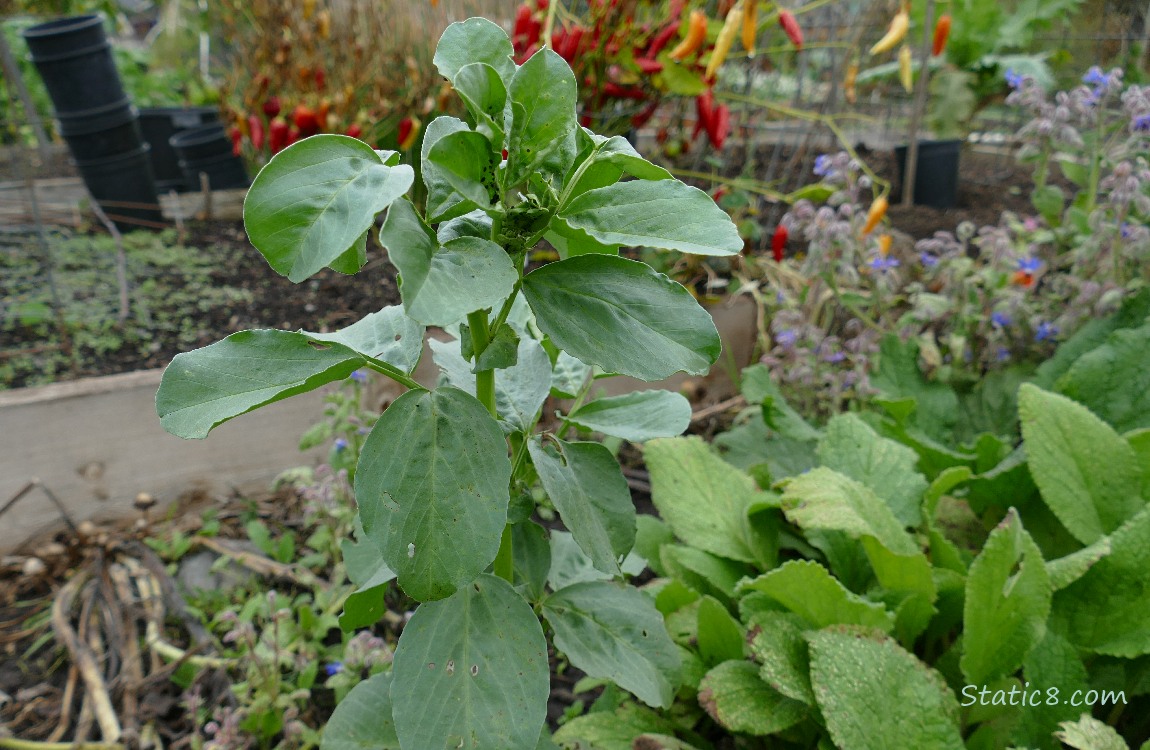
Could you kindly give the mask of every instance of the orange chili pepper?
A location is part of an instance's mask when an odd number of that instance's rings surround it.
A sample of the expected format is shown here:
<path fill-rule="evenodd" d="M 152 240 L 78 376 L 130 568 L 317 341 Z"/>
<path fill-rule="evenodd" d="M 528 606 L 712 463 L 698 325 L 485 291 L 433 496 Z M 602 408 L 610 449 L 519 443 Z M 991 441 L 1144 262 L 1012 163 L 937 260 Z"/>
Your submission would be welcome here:
<path fill-rule="evenodd" d="M 872 204 L 867 214 L 865 223 L 862 230 L 864 236 L 872 232 L 886 214 L 888 207 L 888 199 L 884 196 L 880 196 Z"/>
<path fill-rule="evenodd" d="M 942 54 L 945 48 L 949 35 L 951 29 L 952 19 L 949 14 L 944 14 L 938 20 L 935 26 L 933 40 L 932 55 L 936 57 Z"/>
<path fill-rule="evenodd" d="M 757 26 L 757 0 L 749 0 L 744 10 L 743 18 L 742 37 L 742 43 L 745 51 L 754 56 L 756 50 Z"/>
<path fill-rule="evenodd" d="M 670 56 L 676 60 L 681 60 L 698 50 L 706 39 L 707 21 L 705 13 L 700 10 L 692 10 L 688 20 L 688 30 L 685 38 L 671 51 Z"/>
<path fill-rule="evenodd" d="M 884 233 L 878 237 L 878 249 L 881 256 L 885 257 L 889 254 L 893 240 L 892 235 Z"/>
<path fill-rule="evenodd" d="M 859 70 L 859 66 L 858 62 L 852 60 L 847 67 L 844 79 L 844 94 L 848 103 L 855 104 L 857 97 L 857 92 L 856 83 Z"/>

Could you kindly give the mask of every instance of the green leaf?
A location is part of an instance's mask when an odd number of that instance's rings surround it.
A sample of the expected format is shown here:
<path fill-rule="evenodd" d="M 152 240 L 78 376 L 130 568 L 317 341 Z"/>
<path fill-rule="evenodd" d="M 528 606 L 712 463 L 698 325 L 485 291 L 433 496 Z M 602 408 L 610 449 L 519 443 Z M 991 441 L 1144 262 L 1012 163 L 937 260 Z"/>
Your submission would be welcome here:
<path fill-rule="evenodd" d="M 807 716 L 808 710 L 805 705 L 781 694 L 769 686 L 759 677 L 758 670 L 752 663 L 741 661 L 725 661 L 708 672 L 700 685 L 699 703 L 718 724 L 730 731 L 758 736 L 765 736 L 781 732 L 797 724 Z"/>
<path fill-rule="evenodd" d="M 497 162 L 491 142 L 483 134 L 467 130 L 448 133 L 437 139 L 428 151 L 427 161 L 434 166 L 437 179 L 442 179 L 457 193 L 465 198 L 467 204 L 486 209 L 498 198 L 495 185 Z"/>
<path fill-rule="evenodd" d="M 732 603 L 738 582 L 753 572 L 749 565 L 720 557 L 692 547 L 668 544 L 661 547 L 661 562 L 670 574 L 699 592 L 715 596 L 728 605 Z"/>
<path fill-rule="evenodd" d="M 764 593 L 792 612 L 801 616 L 816 629 L 837 624 L 860 625 L 888 632 L 894 627 L 894 618 L 882 605 L 868 601 L 849 591 L 823 567 L 816 562 L 792 560 L 775 569 L 739 586 L 739 592 L 755 591 Z"/>
<path fill-rule="evenodd" d="M 522 587 L 525 596 L 529 601 L 538 602 L 544 595 L 551 564 L 551 549 L 546 529 L 531 521 L 514 524 L 512 528 L 512 547 L 514 562 L 514 577 L 516 587 Z"/>
<path fill-rule="evenodd" d="M 1080 357 L 1056 383 L 1057 390 L 1084 405 L 1121 433 L 1150 426 L 1150 367 L 1146 367 L 1147 353 L 1150 349 L 1150 323 L 1139 328 L 1118 330 L 1111 334 L 1104 344 Z"/>
<path fill-rule="evenodd" d="M 477 399 L 458 389 L 446 387 L 431 391 L 408 391 L 391 404 L 378 420 L 363 445 L 355 477 L 355 491 L 365 531 L 380 546 L 386 563 L 397 573 L 399 585 L 413 598 L 422 601 L 447 597 L 476 578 L 495 559 L 507 514 L 511 468 L 500 427 Z"/>
<path fill-rule="evenodd" d="M 781 694 L 810 706 L 815 705 L 815 698 L 809 675 L 809 647 L 803 635 L 805 628 L 802 618 L 791 613 L 766 611 L 753 615 L 750 642 L 751 652 L 760 665 L 759 674 L 762 680 Z"/>
<path fill-rule="evenodd" d="M 475 237 L 481 239 L 490 239 L 492 230 L 492 220 L 483 210 L 475 210 L 461 216 L 440 223 L 436 232 L 437 239 L 443 244 L 460 237 Z"/>
<path fill-rule="evenodd" d="M 380 620 L 386 610 L 384 599 L 387 584 L 397 576 L 386 564 L 379 546 L 372 540 L 368 539 L 357 516 L 355 521 L 354 538 L 341 540 L 340 545 L 348 577 L 357 588 L 344 602 L 344 610 L 339 619 L 341 629 L 347 632 L 372 625 Z"/>
<path fill-rule="evenodd" d="M 554 365 L 551 388 L 552 394 L 559 398 L 575 398 L 591 373 L 590 367 L 564 351 L 560 351 Z"/>
<path fill-rule="evenodd" d="M 407 165 L 390 166 L 368 145 L 354 138 L 337 135 L 317 135 L 297 142 L 276 155 L 258 174 L 245 199 L 244 210 L 245 228 L 251 242 L 264 256 L 273 269 L 296 283 L 303 281 L 363 243 L 378 214 L 407 192 L 414 180 L 414 171 Z"/>
<path fill-rule="evenodd" d="M 805 529 L 842 531 L 854 537 L 871 536 L 893 553 L 906 556 L 917 554 L 920 550 L 887 505 L 868 488 L 848 477 L 823 466 L 787 480 L 782 498 L 782 506 L 788 520 Z"/>
<path fill-rule="evenodd" d="M 1065 588 L 1079 579 L 1097 562 L 1111 553 L 1111 545 L 1109 537 L 1102 537 L 1096 542 L 1076 552 L 1046 563 L 1046 568 L 1052 591 L 1058 591 Z"/>
<path fill-rule="evenodd" d="M 881 437 L 855 414 L 842 414 L 831 419 L 819 444 L 818 453 L 821 464 L 866 485 L 888 504 L 903 526 L 917 527 L 921 521 L 920 507 L 927 484 L 926 479 L 915 469 L 918 458 L 914 451 L 889 439 Z"/>
<path fill-rule="evenodd" d="M 590 581 L 610 580 L 611 576 L 596 569 L 591 560 L 581 549 L 570 533 L 562 531 L 552 531 L 550 535 L 551 553 L 551 563 L 547 582 L 553 590 L 559 590 L 573 584 Z M 632 553 L 625 558 L 620 566 L 624 574 L 637 575 L 643 571 L 645 567 L 642 560 Z"/>
<path fill-rule="evenodd" d="M 1150 609 L 1150 510 L 1144 510 L 1110 536 L 1111 553 L 1097 562 L 1079 579 L 1054 595 L 1051 619 L 1052 626 L 1080 648 L 1098 653 L 1129 658 L 1150 653 L 1150 621 L 1145 615 Z"/>
<path fill-rule="evenodd" d="M 582 230 L 603 244 L 666 249 L 701 255 L 723 256 L 740 253 L 744 243 L 731 219 L 705 192 L 675 180 L 633 180 L 591 190 L 577 197 L 561 210 L 559 217 L 570 227 Z"/>
<path fill-rule="evenodd" d="M 655 712 L 633 703 L 627 703 L 614 712 L 600 711 L 580 716 L 562 725 L 554 736 L 554 740 L 567 750 L 632 750 L 632 742 L 640 735 L 648 733 L 671 734 L 675 733 L 675 725 Z"/>
<path fill-rule="evenodd" d="M 348 694 L 339 702 L 323 730 L 320 750 L 401 750 L 392 715 L 392 702 L 391 697 L 392 673 L 376 674 L 354 686 Z"/>
<path fill-rule="evenodd" d="M 551 374 L 550 359 L 540 343 L 533 338 L 525 337 L 519 341 L 515 366 L 496 370 L 495 376 L 497 412 L 505 433 L 529 432 L 534 428 L 535 418 L 549 393 Z M 459 342 L 445 342 L 432 339 L 430 343 L 434 361 L 441 369 L 451 385 L 474 395 L 476 378 L 471 366 L 460 354 Z"/>
<path fill-rule="evenodd" d="M 961 667 L 968 683 L 982 685 L 1012 674 L 1020 667 L 1030 650 L 1043 638 L 1051 604 L 1050 582 L 1040 550 L 1023 527 L 1013 509 L 990 535 L 981 552 L 970 567 L 967 579 L 964 615 L 963 651 Z"/>
<path fill-rule="evenodd" d="M 957 701 L 940 675 L 889 639 L 875 639 L 838 628 L 809 634 L 812 684 L 829 733 L 836 746 L 856 750 L 883 750 L 894 747 L 922 750 L 960 750 L 964 747 L 959 731 Z"/>
<path fill-rule="evenodd" d="M 507 369 L 515 366 L 518 361 L 519 335 L 509 326 L 501 326 L 477 360 L 472 370 L 477 373 L 487 370 L 500 369 Z"/>
<path fill-rule="evenodd" d="M 564 442 L 554 437 L 545 447 L 539 438 L 532 438 L 528 446 L 530 456 L 546 492 L 578 544 L 592 560 L 596 568 L 611 575 L 620 575 L 618 560 L 630 551 L 635 539 L 635 512 L 629 488 L 616 459 L 603 444 L 588 442 Z"/>
<path fill-rule="evenodd" d="M 669 94 L 682 97 L 693 97 L 704 93 L 707 89 L 707 85 L 702 76 L 694 72 L 689 68 L 670 57 L 669 52 L 664 52 L 657 57 L 658 61 L 663 63 L 663 69 L 660 74 Z"/>
<path fill-rule="evenodd" d="M 450 24 L 440 38 L 432 62 L 444 78 L 454 82 L 460 70 L 469 65 L 479 62 L 488 64 L 496 70 L 504 81 L 510 81 L 517 68 L 512 59 L 514 52 L 511 42 L 503 28 L 487 19 L 477 17 Z"/>
<path fill-rule="evenodd" d="M 1090 544 L 1119 527 L 1146 505 L 1141 496 L 1141 471 L 1133 450 L 1113 429 L 1083 406 L 1064 397 L 1027 384 L 1020 388 L 1019 404 L 1024 444 L 1029 461 L 1029 469 L 1046 503 L 1071 534 L 1084 544 Z"/>
<path fill-rule="evenodd" d="M 1062 189 L 1056 185 L 1047 185 L 1034 189 L 1031 194 L 1031 203 L 1042 217 L 1052 226 L 1058 226 L 1061 222 L 1062 212 L 1066 205 L 1065 196 Z"/>
<path fill-rule="evenodd" d="M 725 661 L 744 659 L 744 633 L 737 621 L 732 617 L 726 607 L 713 597 L 705 596 L 700 602 L 698 612 L 698 646 L 700 655 L 706 664 L 713 666 Z"/>
<path fill-rule="evenodd" d="M 313 338 L 306 333 L 269 330 L 240 331 L 206 347 L 178 354 L 164 372 L 156 398 L 156 408 L 164 430 L 181 438 L 203 438 L 216 426 L 235 417 L 271 403 L 344 379 L 368 362 L 360 354 L 339 343 L 313 343 Z"/>
<path fill-rule="evenodd" d="M 930 437 L 946 441 L 957 419 L 958 400 L 953 390 L 945 384 L 927 381 L 920 370 L 918 363 L 919 347 L 915 341 L 901 342 L 894 334 L 884 337 L 880 345 L 880 355 L 878 369 L 871 377 L 871 385 L 887 398 L 911 398 L 915 400 L 916 409 L 913 423 Z"/>
<path fill-rule="evenodd" d="M 600 254 L 617 255 L 619 251 L 619 245 L 605 245 L 596 241 L 583 231 L 569 227 L 561 219 L 553 218 L 544 237 L 552 246 L 563 260 L 581 255 L 596 253 Z"/>
<path fill-rule="evenodd" d="M 579 175 L 578 181 L 568 186 L 565 192 L 567 202 L 588 191 L 612 185 L 619 181 L 624 174 L 629 174 L 641 180 L 659 180 L 672 179 L 672 175 L 663 168 L 655 165 L 644 159 L 623 136 L 607 138 L 590 133 L 589 137 L 594 145 L 584 161 L 576 165 L 573 173 Z"/>
<path fill-rule="evenodd" d="M 761 405 L 763 421 L 781 436 L 798 441 L 817 441 L 822 437 L 822 433 L 813 427 L 787 403 L 767 366 L 756 364 L 744 369 L 741 374 L 741 391 L 748 404 Z"/>
<path fill-rule="evenodd" d="M 472 237 L 459 237 L 441 246 L 430 229 L 420 218 L 409 201 L 403 200 L 392 204 L 380 233 L 380 242 L 387 248 L 390 260 L 400 272 L 400 289 L 408 315 L 426 325 L 444 326 L 461 321 L 471 312 L 498 305 L 512 294 L 518 276 L 510 258 L 500 246 L 490 241 Z"/>
<path fill-rule="evenodd" d="M 508 90 L 512 118 L 508 141 L 508 155 L 504 184 L 508 186 L 518 185 L 536 172 L 562 179 L 575 157 L 578 126 L 576 119 L 577 87 L 574 75 L 564 60 L 552 50 L 545 49 L 536 53 L 519 68 L 512 78 Z"/>
<path fill-rule="evenodd" d="M 684 432 L 690 424 L 691 408 L 689 401 L 679 393 L 663 390 L 634 391 L 624 395 L 597 399 L 583 405 L 567 416 L 568 421 L 580 427 L 638 443 L 658 438 L 675 437 Z"/>
<path fill-rule="evenodd" d="M 607 372 L 629 375 L 648 381 L 660 380 L 682 370 L 690 374 L 706 374 L 721 352 L 721 342 L 712 319 L 682 286 L 638 262 L 605 255 L 586 255 L 548 264 L 524 276 L 523 291 L 542 331 L 560 348 L 588 364 L 597 365 Z"/>
<path fill-rule="evenodd" d="M 541 625 L 529 604 L 506 581 L 491 575 L 482 575 L 445 600 L 421 605 L 404 628 L 394 655 L 392 696 L 396 729 L 403 748 L 465 748 L 469 750 L 535 750 L 545 721 L 550 678 L 546 642 Z"/>
<path fill-rule="evenodd" d="M 427 220 L 433 224 L 467 215 L 479 208 L 477 204 L 467 199 L 455 189 L 446 169 L 430 159 L 431 149 L 442 139 L 452 134 L 462 132 L 471 132 L 466 124 L 454 117 L 440 116 L 431 122 L 425 130 L 421 147 L 421 177 L 427 189 L 427 196 L 425 208 Z"/>
<path fill-rule="evenodd" d="M 1012 738 L 1018 746 L 1033 747 L 1052 750 L 1062 750 L 1062 746 L 1053 738 L 1053 732 L 1060 721 L 1073 720 L 1082 712 L 1083 708 L 1070 705 L 1069 701 L 1057 700 L 1048 704 L 1049 687 L 1057 687 L 1059 695 L 1070 696 L 1076 690 L 1087 691 L 1090 687 L 1089 675 L 1079 656 L 1076 648 L 1064 639 L 1048 630 L 1044 639 L 1032 649 L 1023 666 L 1023 675 L 1031 690 L 1045 687 L 1022 713 L 1021 721 Z"/>
<path fill-rule="evenodd" d="M 670 706 L 678 683 L 679 659 L 677 650 L 667 634 L 662 616 L 655 608 L 651 599 L 637 589 L 619 583 L 595 581 L 572 584 L 544 599 L 542 607 L 544 616 L 553 629 L 556 648 L 565 654 L 573 665 L 593 677 L 609 679 L 653 707 L 666 708 Z"/>
<path fill-rule="evenodd" d="M 476 122 L 486 124 L 502 143 L 504 111 L 507 98 L 506 86 L 499 73 L 493 66 L 482 62 L 467 64 L 459 69 L 453 80 L 453 85 L 456 91 L 464 101 Z"/>
<path fill-rule="evenodd" d="M 753 563 L 756 559 L 747 524 L 747 508 L 760 494 L 752 479 L 717 457 L 703 440 L 697 437 L 654 440 L 644 446 L 644 456 L 651 478 L 652 500 L 662 517 L 680 539 L 696 548 L 735 560 Z"/>
<path fill-rule="evenodd" d="M 1061 723 L 1061 731 L 1057 732 L 1056 736 L 1062 743 L 1078 750 L 1129 750 L 1128 746 L 1115 729 L 1084 712 L 1077 722 L 1066 721 Z"/>
<path fill-rule="evenodd" d="M 333 333 L 319 333 L 305 332 L 311 339 L 341 344 L 365 356 L 386 362 L 406 373 L 412 373 L 422 356 L 425 328 L 407 316 L 401 306 L 390 306 L 368 315 L 352 325 Z"/>

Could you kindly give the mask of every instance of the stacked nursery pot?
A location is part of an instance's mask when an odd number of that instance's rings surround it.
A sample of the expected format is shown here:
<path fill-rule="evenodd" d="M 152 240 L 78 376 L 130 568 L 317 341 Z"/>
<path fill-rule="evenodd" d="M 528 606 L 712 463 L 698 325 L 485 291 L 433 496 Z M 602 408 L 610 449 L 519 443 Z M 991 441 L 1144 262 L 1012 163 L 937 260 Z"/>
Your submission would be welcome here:
<path fill-rule="evenodd" d="M 205 178 L 211 190 L 246 188 L 250 185 L 242 160 L 235 151 L 230 138 L 221 123 L 216 122 L 184 130 L 170 137 L 170 146 L 176 155 L 186 183 L 193 189 L 197 188 Z"/>
<path fill-rule="evenodd" d="M 141 108 L 139 116 L 140 125 L 144 140 L 150 145 L 153 171 L 157 189 L 162 195 L 171 191 L 184 192 L 199 189 L 199 180 L 189 183 L 180 164 L 180 159 L 170 141 L 174 137 L 187 130 L 219 123 L 219 111 L 213 107 L 178 108 L 174 107 Z"/>
<path fill-rule="evenodd" d="M 117 71 L 101 18 L 95 14 L 63 18 L 28 28 L 22 32 L 34 62 L 52 100 L 61 135 L 65 138 L 88 190 L 104 211 L 121 229 L 160 226 L 162 218 L 150 163 L 148 146 L 142 138 L 136 110 L 125 93 Z"/>

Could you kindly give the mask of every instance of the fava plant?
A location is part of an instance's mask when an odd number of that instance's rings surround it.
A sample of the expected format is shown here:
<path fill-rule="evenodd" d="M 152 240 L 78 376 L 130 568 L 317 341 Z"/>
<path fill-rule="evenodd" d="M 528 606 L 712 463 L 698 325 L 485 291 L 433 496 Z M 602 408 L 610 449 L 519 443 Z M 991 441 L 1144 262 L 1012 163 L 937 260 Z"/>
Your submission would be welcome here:
<path fill-rule="evenodd" d="M 388 212 L 378 237 L 399 272 L 402 306 L 387 307 L 336 333 L 248 330 L 175 358 L 162 379 L 156 406 L 165 430 L 184 438 L 203 438 L 216 426 L 243 413 L 347 377 L 362 367 L 382 374 L 409 389 L 385 410 L 363 442 L 354 478 L 361 534 L 344 545 L 350 576 L 359 589 L 346 603 L 343 627 L 367 626 L 381 615 L 383 585 L 391 579 L 420 604 L 398 641 L 392 671 L 353 690 L 331 720 L 344 733 L 370 732 L 376 747 L 517 750 L 551 745 L 544 728 L 549 688 L 548 641 L 540 614 L 567 660 L 593 677 L 611 680 L 651 706 L 669 707 L 679 680 L 679 657 L 650 598 L 621 582 L 636 535 L 635 513 L 621 469 L 605 445 L 567 440 L 573 426 L 636 441 L 679 434 L 689 423 L 689 404 L 679 395 L 659 390 L 588 401 L 592 377 L 614 373 L 651 381 L 679 372 L 705 374 L 721 352 L 720 338 L 709 316 L 684 288 L 641 263 L 618 256 L 621 246 L 642 246 L 698 254 L 731 255 L 743 245 L 733 224 L 708 196 L 640 157 L 622 138 L 602 138 L 577 125 L 575 78 L 561 56 L 543 49 L 518 67 L 506 32 L 483 18 L 450 25 L 440 41 L 433 62 L 467 105 L 468 121 L 442 116 L 427 125 L 418 169 L 427 197 L 422 211 L 405 196 L 416 181 L 413 167 L 348 136 L 324 135 L 301 140 L 274 157 L 255 180 L 244 208 L 250 240 L 276 271 L 299 283 L 326 267 L 352 274 L 366 262 L 367 239 L 380 212 Z M 440 387 L 425 389 L 410 376 L 422 356 L 425 326 L 442 326 L 458 336 L 432 349 L 443 376 Z M 569 532 L 550 534 L 529 519 L 543 493 L 532 492 L 538 482 Z M 548 395 L 574 398 L 574 407 L 550 431 L 536 432 Z M 545 238 L 559 252 L 560 260 L 525 273 L 527 253 Z M 553 547 L 577 563 L 572 570 L 552 570 Z"/>

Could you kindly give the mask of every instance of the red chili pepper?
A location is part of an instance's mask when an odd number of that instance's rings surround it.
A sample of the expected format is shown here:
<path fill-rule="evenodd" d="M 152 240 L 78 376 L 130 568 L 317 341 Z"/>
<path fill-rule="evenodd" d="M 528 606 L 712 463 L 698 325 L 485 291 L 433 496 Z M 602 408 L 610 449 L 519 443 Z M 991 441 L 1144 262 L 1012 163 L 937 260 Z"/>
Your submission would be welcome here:
<path fill-rule="evenodd" d="M 778 19 L 780 25 L 797 50 L 803 49 L 803 33 L 794 15 L 790 11 L 780 9 Z"/>
<path fill-rule="evenodd" d="M 360 138 L 363 133 L 363 129 L 358 123 L 354 123 L 349 126 L 345 132 L 349 136 L 355 138 Z"/>
<path fill-rule="evenodd" d="M 631 117 L 631 123 L 633 128 L 638 129 L 647 124 L 653 116 L 658 106 L 659 102 L 657 100 L 651 102 L 642 110 Z"/>
<path fill-rule="evenodd" d="M 606 82 L 603 87 L 603 94 L 608 97 L 641 101 L 647 98 L 646 94 L 641 88 L 630 86 L 623 86 L 614 82 Z"/>
<path fill-rule="evenodd" d="M 532 12 L 530 7 L 526 3 L 517 9 L 513 25 L 512 35 L 513 39 L 526 36 L 532 22 Z"/>
<path fill-rule="evenodd" d="M 257 151 L 262 149 L 264 144 L 265 134 L 263 122 L 257 115 L 249 115 L 248 120 L 249 136 L 253 146 Z"/>
<path fill-rule="evenodd" d="M 239 127 L 233 125 L 229 131 L 229 135 L 232 143 L 232 151 L 234 156 L 239 157 L 242 153 L 242 141 L 243 135 Z"/>
<path fill-rule="evenodd" d="M 662 29 L 651 41 L 645 53 L 645 57 L 654 59 L 678 33 L 681 25 L 681 20 L 677 19 Z"/>
<path fill-rule="evenodd" d="M 653 59 L 640 57 L 635 59 L 635 63 L 639 67 L 641 71 L 649 75 L 653 75 L 662 72 L 664 67 L 662 63 Z"/>
<path fill-rule="evenodd" d="M 784 225 L 780 224 L 776 228 L 772 238 L 772 249 L 773 257 L 776 262 L 782 262 L 788 239 L 788 230 Z"/>
<path fill-rule="evenodd" d="M 566 42 L 566 53 L 569 57 L 564 59 L 573 60 L 579 54 L 582 44 L 586 29 L 580 26 L 576 26 L 569 32 Z"/>
<path fill-rule="evenodd" d="M 724 104 L 714 108 L 710 126 L 707 130 L 708 138 L 712 146 L 717 149 L 721 149 L 730 131 L 730 112 L 728 106 Z"/>
<path fill-rule="evenodd" d="M 280 114 L 281 110 L 281 102 L 277 96 L 273 96 L 265 100 L 262 108 L 265 115 L 269 120 Z"/>
<path fill-rule="evenodd" d="M 568 33 L 566 29 L 561 27 L 552 32 L 551 43 L 551 49 L 566 60 L 571 61 L 565 56 Z"/>
<path fill-rule="evenodd" d="M 314 71 L 314 78 L 317 90 L 324 90 L 326 79 L 325 69 L 319 68 Z"/>
<path fill-rule="evenodd" d="M 1021 270 L 1013 272 L 1011 279 L 1012 284 L 1026 288 L 1033 286 L 1035 280 L 1033 274 L 1029 272 Z"/>
<path fill-rule="evenodd" d="M 696 107 L 697 119 L 695 128 L 691 138 L 693 142 L 701 132 L 705 131 L 709 132 L 711 128 L 714 116 L 713 93 L 711 89 L 707 89 L 704 93 L 696 96 Z"/>
<path fill-rule="evenodd" d="M 546 12 L 549 7 L 549 0 L 536 0 L 536 9 L 540 12 Z"/>
<path fill-rule="evenodd" d="M 936 57 L 942 54 L 947 42 L 951 28 L 952 20 L 950 14 L 944 14 L 938 20 L 934 30 L 932 50 L 932 55 Z"/>
<path fill-rule="evenodd" d="M 305 136 L 312 135 L 318 132 L 320 128 L 320 123 L 315 112 L 309 107 L 303 104 L 299 104 L 294 109 L 292 115 L 292 121 L 299 132 Z"/>
<path fill-rule="evenodd" d="M 285 148 L 289 143 L 289 125 L 281 118 L 276 118 L 271 121 L 269 128 L 268 141 L 269 149 L 273 155 Z"/>
<path fill-rule="evenodd" d="M 302 135 L 300 131 L 295 128 L 291 128 L 288 134 L 287 143 L 288 147 L 289 146 L 300 140 Z"/>
<path fill-rule="evenodd" d="M 658 130 L 656 134 L 656 140 L 658 144 L 663 145 L 668 141 L 669 137 L 669 133 L 667 128 L 663 127 Z"/>
<path fill-rule="evenodd" d="M 712 193 L 712 199 L 717 203 L 730 192 L 726 186 L 721 186 Z"/>

